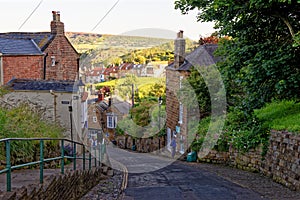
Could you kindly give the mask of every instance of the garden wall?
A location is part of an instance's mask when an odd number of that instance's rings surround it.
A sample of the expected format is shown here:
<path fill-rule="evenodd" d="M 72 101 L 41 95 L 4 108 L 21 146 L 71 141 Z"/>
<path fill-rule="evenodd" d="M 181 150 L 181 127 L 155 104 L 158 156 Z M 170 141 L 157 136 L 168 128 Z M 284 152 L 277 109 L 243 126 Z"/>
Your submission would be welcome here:
<path fill-rule="evenodd" d="M 117 144 L 120 148 L 125 149 L 132 149 L 132 146 L 135 144 L 136 149 L 135 149 L 137 152 L 146 153 L 152 152 L 164 147 L 165 145 L 165 139 L 162 135 L 162 137 L 146 138 L 140 138 L 134 139 L 130 136 L 117 136 L 116 139 Z"/>
<path fill-rule="evenodd" d="M 44 184 L 34 187 L 28 188 L 24 187 L 15 192 L 11 192 L 6 194 L 2 199 L 5 200 L 16 200 L 16 199 L 20 200 L 43 199 L 47 199 L 51 200 L 58 199 L 79 199 L 85 194 L 89 191 L 102 180 L 107 178 L 107 175 L 112 175 L 112 170 L 106 166 L 101 167 L 92 169 L 93 170 L 78 170 L 70 172 L 65 175 L 60 175 L 48 177 L 45 180 Z"/>
<path fill-rule="evenodd" d="M 215 163 L 224 163 L 242 169 L 251 171 L 260 172 L 272 178 L 273 180 L 286 186 L 293 190 L 300 190 L 300 135 L 292 133 L 281 131 L 277 131 L 271 130 L 270 144 L 267 153 L 263 158 L 262 155 L 262 145 L 246 153 L 239 152 L 231 148 L 230 148 L 229 152 L 223 152 L 211 151 L 208 155 L 203 158 L 199 158 L 200 161 Z"/>

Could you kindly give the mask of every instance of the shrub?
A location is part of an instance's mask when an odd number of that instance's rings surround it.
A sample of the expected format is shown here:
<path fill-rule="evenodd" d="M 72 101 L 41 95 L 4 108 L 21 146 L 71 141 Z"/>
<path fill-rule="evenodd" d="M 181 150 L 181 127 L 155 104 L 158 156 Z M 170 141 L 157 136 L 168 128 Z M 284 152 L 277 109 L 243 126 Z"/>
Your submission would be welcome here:
<path fill-rule="evenodd" d="M 32 111 L 28 105 L 23 104 L 17 107 L 9 109 L 0 108 L 0 139 L 7 138 L 41 138 L 45 137 L 52 138 L 58 138 L 62 136 L 63 129 L 57 125 L 51 122 L 43 121 L 40 113 Z M 39 150 L 39 141 L 11 141 L 11 150 L 12 164 L 16 164 L 36 160 Z M 45 141 L 45 149 L 47 149 L 47 152 L 52 152 L 57 151 L 58 141 Z M 0 156 L 1 160 L 5 160 L 4 144 L 2 143 L 0 147 L 4 151 L 0 150 Z"/>

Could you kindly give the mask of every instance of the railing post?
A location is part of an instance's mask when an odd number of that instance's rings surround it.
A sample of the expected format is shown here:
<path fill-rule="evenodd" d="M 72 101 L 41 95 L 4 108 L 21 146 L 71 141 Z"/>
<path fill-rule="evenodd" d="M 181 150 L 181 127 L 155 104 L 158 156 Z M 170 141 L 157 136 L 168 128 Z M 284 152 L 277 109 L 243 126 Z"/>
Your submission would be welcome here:
<path fill-rule="evenodd" d="M 42 185 L 43 181 L 43 176 L 44 160 L 44 141 L 42 140 L 40 140 L 40 182 Z"/>
<path fill-rule="evenodd" d="M 11 165 L 10 150 L 10 140 L 8 140 L 5 142 L 6 146 L 6 167 L 8 170 L 6 173 L 7 177 L 6 175 L 7 179 L 6 181 L 7 183 L 7 191 L 10 192 L 11 192 Z"/>
<path fill-rule="evenodd" d="M 62 139 L 61 142 L 61 174 L 64 174 L 64 139 Z"/>
<path fill-rule="evenodd" d="M 85 163 L 86 165 L 85 161 L 86 163 L 85 150 L 85 146 L 83 144 L 83 170 L 85 170 Z"/>
<path fill-rule="evenodd" d="M 76 170 L 76 143 L 73 143 L 73 169 Z M 73 142 L 73 141 L 72 140 L 72 142 Z"/>

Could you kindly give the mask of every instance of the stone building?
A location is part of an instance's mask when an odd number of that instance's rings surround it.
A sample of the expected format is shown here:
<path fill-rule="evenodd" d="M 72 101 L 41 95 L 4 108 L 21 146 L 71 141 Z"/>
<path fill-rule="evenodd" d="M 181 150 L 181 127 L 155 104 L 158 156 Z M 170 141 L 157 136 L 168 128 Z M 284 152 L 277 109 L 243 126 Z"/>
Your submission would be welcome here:
<path fill-rule="evenodd" d="M 60 13 L 57 11 L 52 11 L 53 19 L 50 24 L 51 30 L 50 32 L 18 32 L 0 33 L 0 79 L 2 85 L 5 84 L 13 78 L 22 78 L 40 80 L 74 80 L 78 79 L 79 65 L 79 58 L 80 56 L 65 35 L 64 27 L 64 23 L 60 21 Z"/>
<path fill-rule="evenodd" d="M 216 44 L 201 45 L 189 54 L 186 54 L 185 49 L 185 40 L 183 37 L 183 31 L 180 31 L 177 35 L 175 42 L 175 61 L 166 67 L 166 108 L 167 118 L 166 122 L 167 132 L 167 146 L 169 149 L 172 136 L 176 137 L 176 151 L 183 154 L 188 150 L 191 143 L 194 139 L 196 134 L 194 129 L 197 125 L 200 119 L 200 114 L 198 104 L 196 99 L 192 102 L 186 102 L 186 97 L 189 96 L 181 91 L 187 91 L 192 94 L 194 89 L 190 88 L 183 88 L 188 86 L 183 84 L 184 81 L 190 74 L 191 69 L 195 66 L 206 67 L 216 64 L 218 60 L 213 54 L 217 48 Z M 189 99 L 190 101 L 194 99 Z"/>

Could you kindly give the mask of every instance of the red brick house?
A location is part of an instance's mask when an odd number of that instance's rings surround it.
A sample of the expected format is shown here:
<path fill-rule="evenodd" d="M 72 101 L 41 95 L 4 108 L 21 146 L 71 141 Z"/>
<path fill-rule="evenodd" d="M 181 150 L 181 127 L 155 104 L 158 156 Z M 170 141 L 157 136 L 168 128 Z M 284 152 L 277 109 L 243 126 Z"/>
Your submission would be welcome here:
<path fill-rule="evenodd" d="M 40 80 L 78 80 L 79 62 L 79 58 L 80 56 L 65 35 L 64 28 L 64 24 L 60 20 L 60 12 L 52 11 L 53 19 L 50 24 L 51 32 L 20 32 L 0 33 L 0 74 L 1 84 L 5 84 L 13 78 L 22 78 Z"/>
<path fill-rule="evenodd" d="M 191 68 L 195 65 L 202 67 L 207 67 L 215 64 L 220 59 L 213 55 L 214 51 L 218 48 L 216 44 L 211 44 L 201 45 L 192 52 L 186 55 L 185 50 L 185 40 L 183 37 L 183 31 L 180 31 L 177 36 L 175 43 L 175 61 L 166 67 L 166 110 L 167 118 L 166 122 L 167 132 L 167 140 L 168 148 L 170 148 L 171 137 L 175 136 L 177 145 L 176 151 L 182 154 L 186 152 L 189 148 L 189 147 L 195 136 L 195 133 L 192 133 L 191 125 L 194 121 L 197 126 L 200 119 L 200 115 L 197 102 L 193 105 L 187 105 L 179 94 L 179 91 L 185 87 L 182 83 L 190 74 Z"/>

